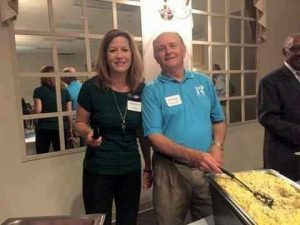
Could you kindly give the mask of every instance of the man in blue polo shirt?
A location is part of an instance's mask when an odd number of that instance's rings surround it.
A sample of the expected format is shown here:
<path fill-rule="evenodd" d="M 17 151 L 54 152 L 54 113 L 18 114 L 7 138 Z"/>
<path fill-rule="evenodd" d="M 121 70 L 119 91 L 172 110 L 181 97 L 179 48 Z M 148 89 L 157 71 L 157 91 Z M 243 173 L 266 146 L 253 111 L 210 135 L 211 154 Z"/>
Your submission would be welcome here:
<path fill-rule="evenodd" d="M 183 225 L 189 208 L 193 222 L 212 214 L 211 199 L 209 192 L 208 183 L 204 175 L 205 172 L 219 173 L 223 160 L 223 144 L 225 139 L 226 127 L 222 110 L 212 82 L 207 76 L 184 69 L 184 58 L 187 50 L 179 33 L 167 32 L 159 35 L 153 42 L 154 57 L 162 69 L 161 74 L 144 88 L 142 102 L 142 109 L 144 133 L 149 139 L 155 152 L 153 158 L 154 179 L 153 200 L 154 208 L 158 225 Z"/>

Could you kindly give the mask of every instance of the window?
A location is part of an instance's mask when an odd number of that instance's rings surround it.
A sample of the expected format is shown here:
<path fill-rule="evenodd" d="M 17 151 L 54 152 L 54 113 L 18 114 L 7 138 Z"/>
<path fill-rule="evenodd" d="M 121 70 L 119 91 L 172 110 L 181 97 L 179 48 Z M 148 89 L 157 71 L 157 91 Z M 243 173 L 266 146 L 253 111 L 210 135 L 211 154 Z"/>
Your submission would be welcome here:
<path fill-rule="evenodd" d="M 17 57 L 20 104 L 23 110 L 22 119 L 24 128 L 24 145 L 26 150 L 24 154 L 25 160 L 47 157 L 81 151 L 85 142 L 78 137 L 71 138 L 70 125 L 75 116 L 75 110 L 68 110 L 67 105 L 68 100 L 65 92 L 65 88 L 68 78 L 74 78 L 81 83 L 95 75 L 93 71 L 100 42 L 105 32 L 113 28 L 118 28 L 127 30 L 133 34 L 142 54 L 140 2 L 136 0 L 127 1 L 121 0 L 41 0 L 37 1 L 27 0 L 19 0 L 19 14 L 18 19 L 15 23 L 15 33 Z M 33 111 L 34 97 L 40 99 L 45 97 L 48 102 L 44 102 L 44 109 L 51 105 L 50 110 L 39 113 Z M 55 136 L 52 142 L 48 148 L 45 140 L 37 143 L 37 138 L 41 139 L 43 133 Z M 52 83 L 51 95 L 42 89 L 38 89 L 44 81 Z M 54 66 L 54 70 L 46 73 L 41 72 L 41 68 L 46 65 Z M 63 72 L 64 67 L 76 67 L 76 72 Z M 54 124 L 56 133 L 45 131 Z"/>
<path fill-rule="evenodd" d="M 193 34 L 193 56 L 192 62 L 194 71 L 198 71 L 208 75 L 212 78 L 223 109 L 226 116 L 227 123 L 232 124 L 256 120 L 256 91 L 257 87 L 256 82 L 257 73 L 256 60 L 256 53 L 257 49 L 256 40 L 256 22 L 254 14 L 255 10 L 248 0 L 194 0 L 192 3 L 192 10 L 194 23 Z"/>

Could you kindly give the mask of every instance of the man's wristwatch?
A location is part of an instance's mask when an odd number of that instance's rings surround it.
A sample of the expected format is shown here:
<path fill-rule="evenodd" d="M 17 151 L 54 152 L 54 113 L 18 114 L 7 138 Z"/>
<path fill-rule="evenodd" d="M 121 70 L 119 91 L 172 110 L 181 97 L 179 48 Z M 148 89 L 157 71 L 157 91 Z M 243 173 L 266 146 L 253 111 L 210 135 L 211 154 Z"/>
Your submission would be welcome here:
<path fill-rule="evenodd" d="M 224 151 L 224 147 L 223 144 L 222 144 L 219 142 L 213 142 L 213 145 L 217 146 L 220 150 Z"/>

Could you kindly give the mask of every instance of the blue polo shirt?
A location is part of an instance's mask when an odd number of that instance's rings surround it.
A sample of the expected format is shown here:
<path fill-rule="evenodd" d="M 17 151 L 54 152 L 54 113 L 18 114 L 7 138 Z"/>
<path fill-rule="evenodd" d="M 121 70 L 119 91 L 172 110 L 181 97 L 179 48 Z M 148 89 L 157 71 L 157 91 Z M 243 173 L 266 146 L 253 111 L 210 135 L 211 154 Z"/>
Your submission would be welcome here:
<path fill-rule="evenodd" d="M 224 115 L 217 96 L 212 82 L 210 78 L 202 74 L 189 71 L 185 71 L 184 79 L 180 82 L 166 75 L 161 74 L 144 88 L 142 98 L 142 110 L 144 134 L 146 136 L 157 133 L 162 134 L 179 144 L 195 149 L 203 151 L 208 151 L 212 143 L 212 122 L 220 122 L 224 120 Z"/>

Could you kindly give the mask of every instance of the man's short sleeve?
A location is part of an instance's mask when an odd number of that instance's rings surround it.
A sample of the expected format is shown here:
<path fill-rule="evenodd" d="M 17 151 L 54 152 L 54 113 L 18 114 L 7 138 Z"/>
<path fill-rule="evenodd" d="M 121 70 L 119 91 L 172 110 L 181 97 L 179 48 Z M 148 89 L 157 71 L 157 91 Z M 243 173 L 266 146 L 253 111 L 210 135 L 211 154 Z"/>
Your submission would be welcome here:
<path fill-rule="evenodd" d="M 155 91 L 155 87 L 152 85 L 148 85 L 143 89 L 142 98 L 142 116 L 143 122 L 144 136 L 147 136 L 154 133 L 162 133 L 162 116 L 161 109 L 160 105 L 161 105 L 158 95 L 157 91 Z"/>

